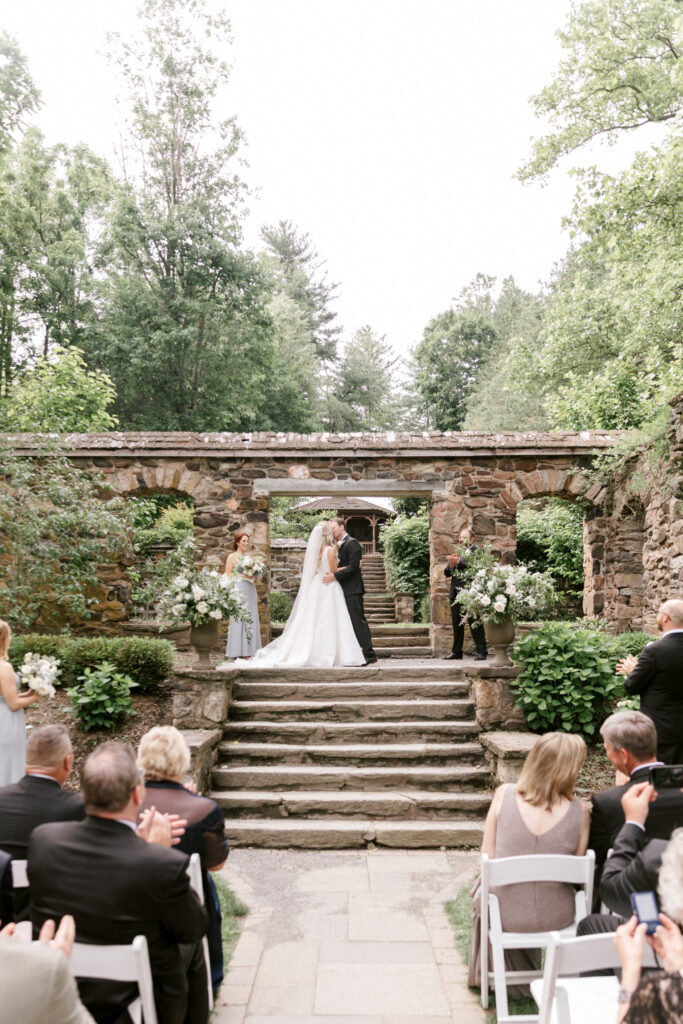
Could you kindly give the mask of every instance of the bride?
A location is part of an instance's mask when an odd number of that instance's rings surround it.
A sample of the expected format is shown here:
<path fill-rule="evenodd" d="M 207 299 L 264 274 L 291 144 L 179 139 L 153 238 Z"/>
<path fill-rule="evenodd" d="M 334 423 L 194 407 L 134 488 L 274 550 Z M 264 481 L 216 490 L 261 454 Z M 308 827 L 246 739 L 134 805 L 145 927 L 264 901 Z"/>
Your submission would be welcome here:
<path fill-rule="evenodd" d="M 361 666 L 365 664 L 365 658 L 355 635 L 341 586 L 337 581 L 327 584 L 323 583 L 323 575 L 337 570 L 337 552 L 330 522 L 323 522 L 315 526 L 308 541 L 299 591 L 283 633 L 248 660 L 238 660 L 232 664 L 240 668 L 297 667 L 309 667 L 327 668 L 345 666 Z"/>

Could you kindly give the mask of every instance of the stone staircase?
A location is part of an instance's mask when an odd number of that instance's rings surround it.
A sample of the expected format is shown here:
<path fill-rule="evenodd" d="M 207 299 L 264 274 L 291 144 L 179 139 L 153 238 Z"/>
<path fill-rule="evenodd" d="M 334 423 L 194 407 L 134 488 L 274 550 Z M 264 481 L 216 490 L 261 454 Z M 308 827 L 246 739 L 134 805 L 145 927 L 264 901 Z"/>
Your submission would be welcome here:
<path fill-rule="evenodd" d="M 395 622 L 395 604 L 393 595 L 387 592 L 387 584 L 383 556 L 379 554 L 365 554 L 362 559 L 362 571 L 365 588 L 364 606 L 369 626 L 389 624 Z"/>
<path fill-rule="evenodd" d="M 371 844 L 402 848 L 477 846 L 481 842 L 484 819 L 491 795 L 489 770 L 485 766 L 473 707 L 461 669 L 438 665 L 417 668 L 386 663 L 381 667 L 336 670 L 245 670 L 237 680 L 213 778 L 213 796 L 226 811 L 228 837 L 234 845 L 270 847 L 327 848 L 364 847 Z"/>

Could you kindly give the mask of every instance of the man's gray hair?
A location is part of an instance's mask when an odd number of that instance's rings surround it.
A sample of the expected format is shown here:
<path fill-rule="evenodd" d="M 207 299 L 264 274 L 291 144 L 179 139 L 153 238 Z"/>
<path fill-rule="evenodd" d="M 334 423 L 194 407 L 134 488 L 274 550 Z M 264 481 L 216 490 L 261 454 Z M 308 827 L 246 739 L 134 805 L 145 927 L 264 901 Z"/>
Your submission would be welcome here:
<path fill-rule="evenodd" d="M 660 611 L 664 612 L 670 619 L 676 628 L 683 628 L 683 599 L 674 598 L 668 600 L 661 606 Z"/>
<path fill-rule="evenodd" d="M 61 725 L 47 725 L 35 729 L 30 733 L 26 744 L 25 759 L 26 767 L 35 770 L 42 769 L 52 770 L 61 766 L 65 759 L 73 750 L 67 729 Z"/>
<path fill-rule="evenodd" d="M 615 750 L 624 749 L 640 762 L 644 762 L 656 759 L 657 751 L 657 738 L 656 731 L 653 721 L 646 715 L 636 710 L 625 710 L 613 714 L 606 719 L 600 730 L 601 735 Z"/>
<path fill-rule="evenodd" d="M 114 741 L 107 741 L 93 751 L 86 760 L 81 773 L 81 788 L 86 808 L 89 813 L 105 812 L 112 813 L 124 810 L 136 785 L 141 781 L 142 774 L 137 764 L 133 748 L 129 745 Z"/>
<path fill-rule="evenodd" d="M 662 854 L 660 871 L 658 877 L 658 887 L 661 909 L 680 925 L 683 921 L 683 828 L 678 828 L 673 832 L 669 841 Z"/>

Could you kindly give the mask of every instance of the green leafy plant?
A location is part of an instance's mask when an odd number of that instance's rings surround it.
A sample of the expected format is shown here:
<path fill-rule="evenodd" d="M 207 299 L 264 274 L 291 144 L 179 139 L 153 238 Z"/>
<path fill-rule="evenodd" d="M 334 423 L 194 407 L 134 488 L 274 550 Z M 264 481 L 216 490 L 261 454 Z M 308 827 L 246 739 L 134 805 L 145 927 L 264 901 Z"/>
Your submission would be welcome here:
<path fill-rule="evenodd" d="M 429 588 L 430 555 L 429 546 L 429 517 L 426 510 L 419 514 L 408 517 L 399 516 L 394 522 L 387 523 L 381 527 L 381 538 L 383 543 L 385 566 L 391 587 L 397 592 L 411 593 L 419 599 Z"/>
<path fill-rule="evenodd" d="M 425 592 L 421 597 L 417 606 L 417 616 L 416 621 L 420 623 L 429 623 L 431 620 L 431 596 L 429 592 Z"/>
<path fill-rule="evenodd" d="M 605 717 L 611 713 L 617 700 L 625 696 L 623 681 L 616 675 L 613 651 L 610 645 L 611 637 L 592 629 L 575 628 L 570 623 L 548 622 L 518 641 L 513 652 L 513 661 L 522 668 L 522 674 L 509 684 L 530 728 L 533 732 L 559 731 L 580 733 L 589 741 L 594 737 Z"/>
<path fill-rule="evenodd" d="M 130 692 L 137 685 L 128 675 L 117 672 L 114 665 L 105 661 L 92 668 L 87 668 L 79 678 L 79 685 L 68 690 L 73 711 L 83 731 L 99 729 L 113 730 L 127 717 L 134 714 Z"/>
<path fill-rule="evenodd" d="M 573 597 L 580 596 L 583 590 L 584 577 L 583 568 L 583 511 L 581 507 L 559 499 L 530 500 L 519 503 L 517 510 L 517 559 L 534 571 L 550 572 L 559 590 L 566 591 Z"/>
<path fill-rule="evenodd" d="M 293 605 L 292 598 L 286 592 L 278 591 L 272 591 L 270 595 L 270 616 L 272 621 L 281 622 L 285 622 L 291 613 Z"/>

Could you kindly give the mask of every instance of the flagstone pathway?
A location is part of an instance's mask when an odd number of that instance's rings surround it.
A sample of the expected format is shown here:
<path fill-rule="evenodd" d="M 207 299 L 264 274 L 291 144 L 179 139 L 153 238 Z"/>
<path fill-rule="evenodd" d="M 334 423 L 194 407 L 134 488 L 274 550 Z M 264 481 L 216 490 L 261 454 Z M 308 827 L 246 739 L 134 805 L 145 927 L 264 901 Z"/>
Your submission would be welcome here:
<path fill-rule="evenodd" d="M 484 1024 L 485 1017 L 476 997 L 466 986 L 466 968 L 457 952 L 443 904 L 471 881 L 477 871 L 479 854 L 467 851 L 302 851 L 239 848 L 232 851 L 223 875 L 250 909 L 216 1005 L 211 1024 L 453 1024 Z"/>

